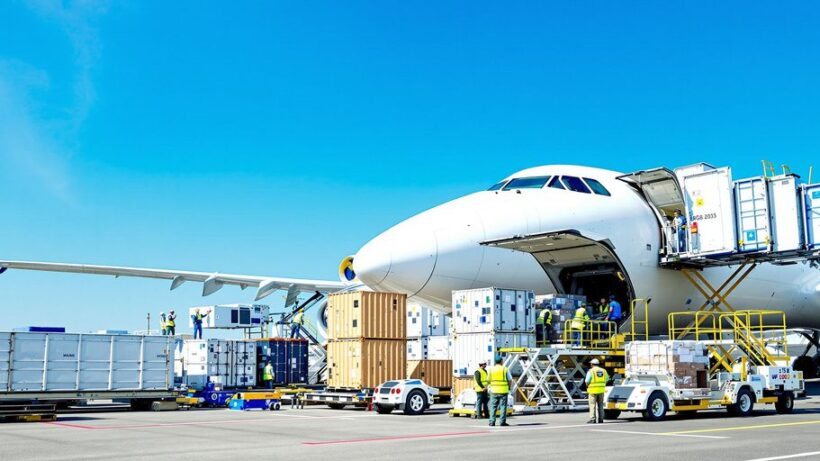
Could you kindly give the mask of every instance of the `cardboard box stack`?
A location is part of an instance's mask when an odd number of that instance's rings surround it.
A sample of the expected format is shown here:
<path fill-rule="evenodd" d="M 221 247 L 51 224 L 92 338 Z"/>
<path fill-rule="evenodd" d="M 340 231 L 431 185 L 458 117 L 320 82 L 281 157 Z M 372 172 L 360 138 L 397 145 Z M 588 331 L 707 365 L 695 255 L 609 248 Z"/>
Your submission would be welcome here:
<path fill-rule="evenodd" d="M 677 388 L 686 389 L 705 388 L 709 386 L 707 381 L 709 362 L 707 351 L 700 342 L 693 341 L 643 341 L 628 343 L 626 351 L 626 375 L 664 375 L 672 377 Z"/>
<path fill-rule="evenodd" d="M 406 373 L 406 294 L 358 291 L 334 294 L 330 295 L 327 309 L 328 321 L 328 343 L 327 348 L 328 380 L 327 387 L 333 389 L 366 389 L 375 387 L 387 380 L 404 378 Z"/>

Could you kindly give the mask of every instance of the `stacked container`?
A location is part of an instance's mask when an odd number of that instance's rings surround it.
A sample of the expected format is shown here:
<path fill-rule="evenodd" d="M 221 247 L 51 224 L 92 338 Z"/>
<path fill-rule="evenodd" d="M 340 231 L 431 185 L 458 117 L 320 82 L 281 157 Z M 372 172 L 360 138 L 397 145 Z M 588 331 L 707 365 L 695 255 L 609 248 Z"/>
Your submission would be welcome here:
<path fill-rule="evenodd" d="M 534 294 L 530 291 L 492 288 L 454 291 L 452 300 L 453 314 L 453 336 L 452 347 L 453 373 L 455 377 L 469 377 L 475 372 L 479 363 L 485 361 L 491 365 L 499 349 L 517 347 L 535 347 L 536 341 L 534 332 L 535 322 Z"/>
<path fill-rule="evenodd" d="M 406 294 L 359 291 L 333 294 L 329 298 L 327 311 L 328 327 L 327 361 L 328 365 L 328 389 L 371 389 L 388 380 L 404 378 L 406 370 Z"/>
<path fill-rule="evenodd" d="M 273 380 L 275 384 L 284 384 L 307 383 L 308 379 L 308 366 L 309 342 L 302 338 L 265 338 L 257 341 L 257 374 L 259 386 L 267 384 L 262 381 L 263 369 L 269 360 L 273 369 Z"/>
<path fill-rule="evenodd" d="M 256 385 L 257 356 L 256 349 L 256 341 L 246 340 L 229 340 L 210 339 L 206 340 L 187 340 L 183 347 L 184 353 L 183 367 L 184 383 L 190 387 L 197 389 L 204 389 L 207 383 L 211 382 L 220 385 L 225 388 L 252 387 Z"/>
<path fill-rule="evenodd" d="M 448 316 L 432 309 L 424 307 L 417 303 L 407 305 L 407 356 L 408 364 L 407 377 L 423 379 L 427 384 L 436 387 L 451 388 L 451 371 L 452 366 L 451 355 L 450 324 Z M 447 370 L 443 375 L 439 370 Z"/>

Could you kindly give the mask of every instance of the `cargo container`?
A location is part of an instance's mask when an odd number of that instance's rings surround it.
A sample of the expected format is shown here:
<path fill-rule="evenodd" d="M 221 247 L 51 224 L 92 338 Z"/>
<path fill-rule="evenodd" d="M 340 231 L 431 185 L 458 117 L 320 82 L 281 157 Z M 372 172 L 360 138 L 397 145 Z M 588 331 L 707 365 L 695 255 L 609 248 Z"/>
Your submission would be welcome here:
<path fill-rule="evenodd" d="M 274 384 L 308 383 L 308 364 L 309 342 L 301 338 L 266 338 L 258 340 L 257 355 L 257 368 L 258 384 L 263 387 L 266 383 L 262 382 L 262 372 L 266 362 L 270 361 L 273 368 Z"/>
<path fill-rule="evenodd" d="M 440 388 L 451 388 L 453 377 L 452 370 L 452 360 L 415 360 L 413 361 L 407 360 L 407 379 L 421 379 L 429 386 Z"/>
<path fill-rule="evenodd" d="M 233 304 L 217 305 L 193 307 L 189 309 L 189 315 L 188 320 L 189 328 L 193 328 L 193 316 L 198 308 L 201 314 L 209 314 L 203 318 L 203 328 L 222 328 L 226 329 L 235 328 L 244 328 L 259 327 L 265 322 L 269 315 L 269 306 L 265 305 Z"/>
<path fill-rule="evenodd" d="M 534 294 L 530 291 L 495 288 L 478 289 L 454 291 L 452 295 L 453 318 L 452 318 L 454 333 L 483 333 L 495 331 L 513 331 L 526 332 L 533 331 L 535 326 L 535 309 L 533 308 Z"/>
<path fill-rule="evenodd" d="M 406 336 L 406 294 L 356 291 L 329 295 L 327 311 L 328 331 L 328 339 L 383 339 L 404 340 Z"/>
<path fill-rule="evenodd" d="M 732 253 L 736 250 L 735 214 L 734 209 L 733 186 L 730 168 L 724 167 L 708 170 L 683 177 L 683 192 L 685 204 L 685 212 L 688 224 L 689 254 L 712 255 Z"/>
<path fill-rule="evenodd" d="M 735 192 L 735 206 L 737 213 L 738 250 L 742 252 L 763 251 L 769 250 L 771 239 L 769 208 L 769 189 L 767 179 L 762 177 L 734 181 Z"/>
<path fill-rule="evenodd" d="M 472 375 L 468 377 L 452 377 L 452 386 L 451 393 L 453 401 L 465 390 L 470 389 L 474 389 L 474 376 Z"/>
<path fill-rule="evenodd" d="M 803 246 L 804 240 L 802 224 L 802 208 L 800 204 L 800 188 L 798 184 L 798 178 L 792 174 L 774 177 L 769 179 L 768 188 L 771 212 L 771 223 L 772 229 L 773 251 L 779 252 L 800 250 Z"/>
<path fill-rule="evenodd" d="M 535 333 L 490 332 L 492 333 L 479 333 L 457 334 L 453 337 L 452 350 L 453 372 L 454 376 L 472 376 L 481 361 L 485 361 L 492 366 L 495 356 L 499 354 L 498 350 L 503 348 L 536 347 Z"/>
<path fill-rule="evenodd" d="M 406 342 L 402 340 L 360 339 L 358 340 L 329 340 L 327 346 L 328 381 L 326 386 L 333 389 L 371 389 L 388 380 L 395 379 L 401 379 L 406 373 Z"/>
<path fill-rule="evenodd" d="M 820 248 L 820 183 L 803 187 L 805 207 L 804 211 L 805 215 L 807 246 L 812 249 Z"/>
<path fill-rule="evenodd" d="M 173 339 L 169 336 L 152 336 L 11 332 L 1 332 L 0 337 L 0 400 L 35 400 L 39 401 L 82 400 L 86 398 L 160 398 L 173 396 Z"/>
<path fill-rule="evenodd" d="M 407 360 L 451 360 L 451 341 L 449 336 L 427 336 L 416 339 L 407 339 Z"/>
<path fill-rule="evenodd" d="M 184 345 L 183 376 L 184 384 L 195 389 L 202 390 L 209 383 L 218 384 L 225 388 L 252 387 L 256 385 L 256 373 L 257 369 L 256 354 L 256 342 L 249 340 L 227 340 L 210 339 L 206 340 L 187 340 Z"/>
<path fill-rule="evenodd" d="M 407 309 L 407 338 L 418 338 L 426 336 L 436 336 L 447 335 L 449 332 L 449 316 L 429 308 L 424 307 L 416 303 L 409 303 Z"/>

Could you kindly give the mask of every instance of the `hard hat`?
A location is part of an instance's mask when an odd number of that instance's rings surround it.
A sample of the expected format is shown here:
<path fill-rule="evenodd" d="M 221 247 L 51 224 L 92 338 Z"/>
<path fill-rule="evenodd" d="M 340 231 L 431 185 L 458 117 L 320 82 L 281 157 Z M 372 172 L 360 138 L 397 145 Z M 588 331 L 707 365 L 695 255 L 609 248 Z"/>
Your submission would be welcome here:
<path fill-rule="evenodd" d="M 496 355 L 495 357 L 495 361 L 496 363 L 500 363 L 504 360 L 503 359 L 501 355 Z"/>
<path fill-rule="evenodd" d="M 165 312 L 160 312 L 160 315 L 165 315 Z"/>
<path fill-rule="evenodd" d="M 478 363 L 479 366 L 483 365 L 487 365 L 487 361 L 485 360 Z"/>
<path fill-rule="evenodd" d="M 591 365 L 599 365 L 600 363 L 598 359 L 592 359 L 590 362 Z"/>
<path fill-rule="evenodd" d="M 172 313 L 176 312 L 172 309 L 168 312 Z"/>

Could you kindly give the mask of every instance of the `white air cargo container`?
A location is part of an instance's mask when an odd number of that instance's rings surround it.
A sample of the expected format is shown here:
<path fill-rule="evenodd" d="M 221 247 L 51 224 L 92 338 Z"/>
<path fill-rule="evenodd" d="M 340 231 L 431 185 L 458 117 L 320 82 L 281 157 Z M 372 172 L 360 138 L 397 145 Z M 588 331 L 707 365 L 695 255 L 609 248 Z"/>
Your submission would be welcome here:
<path fill-rule="evenodd" d="M 183 381 L 186 385 L 198 389 L 203 389 L 208 382 L 220 384 L 225 388 L 240 387 L 251 387 L 255 385 L 257 364 L 256 357 L 256 342 L 245 340 L 227 340 L 210 339 L 206 340 L 187 340 L 184 345 L 183 376 Z"/>
<path fill-rule="evenodd" d="M 451 360 L 451 341 L 449 336 L 427 336 L 416 339 L 407 339 L 407 361 L 422 360 Z"/>
<path fill-rule="evenodd" d="M 173 340 L 171 336 L 148 336 L 18 332 L 10 333 L 0 333 L 0 393 L 52 393 L 67 392 L 166 391 L 173 388 Z M 82 394 L 74 394 L 76 399 Z"/>
<path fill-rule="evenodd" d="M 768 185 L 768 194 L 770 198 L 773 251 L 778 252 L 799 250 L 803 247 L 802 210 L 800 203 L 800 190 L 796 175 L 789 174 L 770 178 Z"/>
<path fill-rule="evenodd" d="M 406 329 L 408 338 L 417 338 L 427 336 L 437 336 L 449 334 L 449 317 L 437 311 L 422 306 L 416 303 L 408 303 Z"/>
<path fill-rule="evenodd" d="M 533 307 L 534 293 L 530 291 L 495 288 L 483 288 L 468 290 L 454 291 L 452 295 L 452 317 L 453 329 L 455 333 L 474 333 L 500 331 L 521 332 L 529 332 L 534 331 L 535 323 L 535 311 Z"/>
<path fill-rule="evenodd" d="M 209 314 L 203 318 L 203 328 L 217 328 L 222 329 L 259 327 L 269 316 L 269 306 L 263 305 L 229 304 L 225 305 L 217 305 L 193 307 L 189 309 L 189 314 L 188 323 L 190 328 L 193 328 L 193 317 L 198 308 L 201 315 Z"/>
<path fill-rule="evenodd" d="M 807 185 L 803 187 L 803 194 L 805 205 L 804 214 L 806 226 L 806 237 L 808 247 L 812 249 L 820 248 L 820 184 Z"/>
<path fill-rule="evenodd" d="M 531 333 L 492 332 L 488 333 L 472 333 L 455 335 L 452 341 L 452 356 L 454 376 L 459 377 L 472 376 L 481 361 L 486 361 L 489 365 L 493 364 L 499 349 L 524 347 L 529 348 L 536 347 L 535 335 Z"/>
<path fill-rule="evenodd" d="M 731 253 L 735 251 L 737 247 L 736 240 L 733 186 L 730 168 L 724 167 L 701 172 L 683 177 L 683 188 L 689 235 L 689 254 L 712 255 Z"/>
<path fill-rule="evenodd" d="M 735 181 L 735 205 L 737 216 L 738 250 L 744 252 L 768 251 L 771 240 L 768 185 L 766 178 L 756 177 Z"/>

